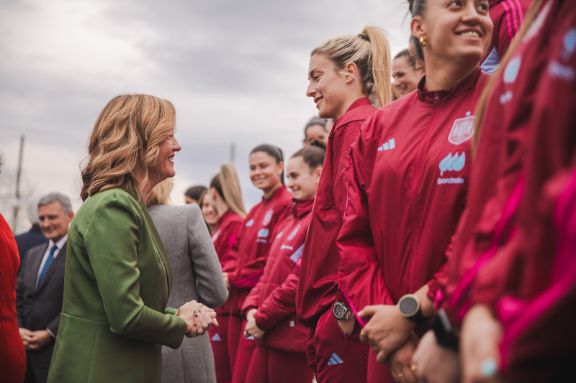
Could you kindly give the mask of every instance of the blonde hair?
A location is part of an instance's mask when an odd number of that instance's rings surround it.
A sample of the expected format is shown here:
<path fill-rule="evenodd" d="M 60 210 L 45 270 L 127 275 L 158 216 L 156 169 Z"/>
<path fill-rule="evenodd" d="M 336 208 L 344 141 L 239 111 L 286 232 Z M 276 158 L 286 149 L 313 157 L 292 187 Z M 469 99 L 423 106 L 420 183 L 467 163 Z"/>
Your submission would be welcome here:
<path fill-rule="evenodd" d="M 326 55 L 338 68 L 343 69 L 347 64 L 352 63 L 356 64 L 361 75 L 361 81 L 364 92 L 375 106 L 382 106 L 387 104 L 392 100 L 391 83 L 391 57 L 389 43 L 382 29 L 374 26 L 366 26 L 360 34 L 336 37 L 327 41 L 312 51 L 311 56 L 317 54 Z"/>
<path fill-rule="evenodd" d="M 236 171 L 233 165 L 229 164 L 225 164 L 221 166 L 219 174 L 213 177 L 210 183 L 210 187 L 214 188 L 231 210 L 243 218 L 244 218 L 246 214 L 239 179 Z"/>
<path fill-rule="evenodd" d="M 148 205 L 166 205 L 170 204 L 170 194 L 173 188 L 174 183 L 172 178 L 168 178 L 155 186 L 152 190 L 149 197 L 148 201 Z"/>
<path fill-rule="evenodd" d="M 88 153 L 88 159 L 82 170 L 83 187 L 81 193 L 81 199 L 85 200 L 96 193 L 114 188 L 121 188 L 140 200 L 140 188 L 148 182 L 148 169 L 156 160 L 159 150 L 159 145 L 175 131 L 175 109 L 170 102 L 153 96 L 141 94 L 117 96 L 108 102 L 97 119 L 89 140 Z M 139 184 L 134 177 L 135 171 L 142 171 L 143 179 Z"/>
<path fill-rule="evenodd" d="M 503 71 L 510 60 L 515 53 L 516 49 L 520 44 L 523 38 L 534 21 L 539 12 L 542 7 L 543 1 L 541 0 L 533 0 L 525 15 L 523 23 L 520 29 L 514 37 L 505 54 L 501 60 L 496 71 L 492 74 L 479 99 L 477 105 L 475 112 L 474 129 L 474 136 L 472 142 L 472 155 L 475 156 L 481 132 L 480 129 L 484 120 L 487 105 L 497 81 L 500 77 L 501 72 Z"/>

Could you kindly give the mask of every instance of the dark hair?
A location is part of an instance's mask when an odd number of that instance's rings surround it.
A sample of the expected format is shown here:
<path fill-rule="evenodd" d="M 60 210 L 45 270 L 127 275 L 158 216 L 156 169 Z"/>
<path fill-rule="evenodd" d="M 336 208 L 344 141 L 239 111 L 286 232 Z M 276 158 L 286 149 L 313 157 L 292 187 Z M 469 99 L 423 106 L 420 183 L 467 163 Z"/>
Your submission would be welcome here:
<path fill-rule="evenodd" d="M 326 119 L 318 117 L 312 117 L 306 124 L 304 128 L 304 141 L 306 141 L 306 137 L 307 131 L 310 127 L 315 126 L 321 126 L 325 132 L 328 132 Z"/>
<path fill-rule="evenodd" d="M 304 129 L 305 133 L 306 131 L 309 127 L 318 125 L 323 127 L 326 131 L 327 129 L 326 125 L 327 125 L 326 119 L 318 117 L 312 117 L 306 124 Z"/>
<path fill-rule="evenodd" d="M 405 57 L 408 62 L 408 63 L 413 70 L 416 70 L 416 62 L 415 58 L 411 55 L 409 50 L 408 49 L 404 49 L 398 53 L 394 56 L 394 60 L 404 57 Z"/>
<path fill-rule="evenodd" d="M 291 156 L 291 158 L 302 157 L 303 161 L 312 169 L 315 169 L 323 165 L 326 150 L 326 146 L 324 143 L 317 140 L 313 140 L 309 145 L 304 147 L 300 149 Z"/>
<path fill-rule="evenodd" d="M 257 152 L 263 152 L 273 157 L 276 161 L 276 163 L 284 162 L 283 153 L 280 148 L 270 144 L 262 144 L 257 146 L 251 150 L 250 155 Z M 280 175 L 280 180 L 283 185 L 284 183 L 284 168 Z"/>
<path fill-rule="evenodd" d="M 200 199 L 202 195 L 207 189 L 205 186 L 201 185 L 195 185 L 190 187 L 186 190 L 184 194 L 188 197 L 196 201 L 200 201 Z"/>
<path fill-rule="evenodd" d="M 407 0 L 409 5 L 409 10 L 412 16 L 412 17 L 417 16 L 423 16 L 424 10 L 425 10 L 426 0 Z M 424 56 L 422 47 L 420 44 L 419 39 L 415 36 L 411 34 L 410 39 L 411 39 L 417 56 L 420 60 L 424 60 Z"/>

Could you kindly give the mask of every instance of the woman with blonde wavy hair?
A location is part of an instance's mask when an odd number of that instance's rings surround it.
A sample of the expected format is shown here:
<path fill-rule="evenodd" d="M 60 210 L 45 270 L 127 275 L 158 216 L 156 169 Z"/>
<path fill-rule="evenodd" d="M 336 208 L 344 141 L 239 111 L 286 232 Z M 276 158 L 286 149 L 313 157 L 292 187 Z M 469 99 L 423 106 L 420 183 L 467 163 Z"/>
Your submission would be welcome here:
<path fill-rule="evenodd" d="M 63 303 L 60 325 L 50 369 L 48 382 L 159 382 L 161 378 L 161 344 L 177 349 L 185 336 L 195 336 L 204 332 L 212 324 L 217 324 L 214 311 L 205 308 L 194 301 L 186 303 L 177 310 L 167 307 L 171 281 L 170 267 L 159 236 L 145 205 L 154 186 L 168 177 L 175 176 L 173 157 L 182 148 L 174 136 L 175 112 L 173 105 L 168 101 L 147 95 L 136 94 L 116 96 L 106 105 L 97 120 L 90 138 L 88 150 L 89 157 L 82 171 L 83 186 L 81 196 L 84 201 L 69 230 Z"/>

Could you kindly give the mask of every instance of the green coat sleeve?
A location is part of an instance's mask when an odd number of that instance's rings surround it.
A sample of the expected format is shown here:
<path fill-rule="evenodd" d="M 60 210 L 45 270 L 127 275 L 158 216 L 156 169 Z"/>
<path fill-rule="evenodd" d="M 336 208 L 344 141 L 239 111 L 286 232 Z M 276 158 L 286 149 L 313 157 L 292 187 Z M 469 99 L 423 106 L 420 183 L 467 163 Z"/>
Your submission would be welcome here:
<path fill-rule="evenodd" d="M 101 296 L 104 309 L 112 332 L 123 336 L 148 342 L 166 345 L 176 349 L 182 341 L 186 330 L 186 322 L 172 314 L 158 311 L 146 306 L 141 298 L 139 280 L 140 272 L 137 266 L 140 233 L 143 217 L 139 215 L 139 209 L 127 198 L 117 194 L 107 199 L 96 209 L 85 233 L 85 247 L 92 267 L 98 290 Z"/>

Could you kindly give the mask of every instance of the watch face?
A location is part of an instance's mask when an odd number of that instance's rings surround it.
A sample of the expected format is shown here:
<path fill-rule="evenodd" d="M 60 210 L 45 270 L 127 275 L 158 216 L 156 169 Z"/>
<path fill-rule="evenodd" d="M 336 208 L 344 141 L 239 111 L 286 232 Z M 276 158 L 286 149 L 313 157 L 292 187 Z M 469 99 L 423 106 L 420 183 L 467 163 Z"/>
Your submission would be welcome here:
<path fill-rule="evenodd" d="M 347 309 L 342 303 L 338 302 L 336 302 L 333 307 L 333 313 L 336 319 L 340 320 L 345 318 L 346 314 L 348 310 Z"/>
<path fill-rule="evenodd" d="M 402 298 L 399 302 L 399 309 L 401 313 L 401 314 L 407 317 L 411 317 L 417 314 L 419 309 L 419 303 L 418 301 L 415 297 L 408 295 Z"/>

